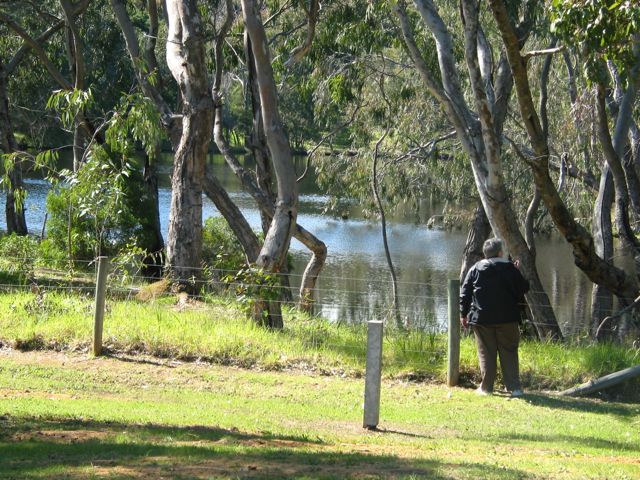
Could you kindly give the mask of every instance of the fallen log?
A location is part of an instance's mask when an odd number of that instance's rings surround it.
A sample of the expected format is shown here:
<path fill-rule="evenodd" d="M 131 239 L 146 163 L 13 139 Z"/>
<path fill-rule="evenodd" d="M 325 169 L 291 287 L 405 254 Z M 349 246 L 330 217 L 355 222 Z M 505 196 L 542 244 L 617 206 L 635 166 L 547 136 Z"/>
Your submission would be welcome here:
<path fill-rule="evenodd" d="M 636 366 L 625 369 L 590 381 L 581 385 L 560 392 L 560 395 L 565 396 L 576 396 L 588 394 L 611 387 L 636 377 L 640 376 L 640 365 L 636 365 Z"/>

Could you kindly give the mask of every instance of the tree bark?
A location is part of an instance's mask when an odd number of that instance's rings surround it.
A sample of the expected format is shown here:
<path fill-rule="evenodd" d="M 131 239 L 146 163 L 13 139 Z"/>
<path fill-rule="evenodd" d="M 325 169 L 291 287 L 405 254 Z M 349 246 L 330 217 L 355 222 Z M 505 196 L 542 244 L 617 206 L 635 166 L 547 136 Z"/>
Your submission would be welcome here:
<path fill-rule="evenodd" d="M 206 168 L 205 179 L 203 185 L 205 194 L 213 201 L 217 209 L 225 219 L 236 237 L 239 241 L 242 247 L 248 264 L 255 263 L 260 251 L 260 246 L 258 238 L 240 210 L 234 202 L 233 202 L 224 188 L 210 170 Z"/>
<path fill-rule="evenodd" d="M 244 40 L 245 52 L 245 56 L 247 64 L 247 89 L 250 97 L 252 116 L 252 129 L 249 138 L 249 149 L 256 165 L 256 177 L 257 183 L 261 190 L 275 203 L 276 197 L 272 189 L 273 181 L 272 170 L 269 161 L 269 154 L 266 142 L 266 138 L 263 125 L 257 77 L 254 58 L 250 39 L 247 31 L 245 31 Z M 261 210 L 261 217 L 263 233 L 266 234 L 269 228 L 271 221 L 271 216 Z"/>
<path fill-rule="evenodd" d="M 482 249 L 484 242 L 488 239 L 491 234 L 491 227 L 481 202 L 477 202 L 479 203 L 475 210 L 465 245 L 463 256 L 463 261 L 459 278 L 461 283 L 464 282 L 468 271 L 475 263 L 484 258 Z"/>
<path fill-rule="evenodd" d="M 534 194 L 526 213 L 524 226 L 525 236 L 525 240 L 533 258 L 535 259 L 537 255 L 535 241 L 535 233 L 534 228 L 536 215 L 541 202 L 541 197 L 538 190 L 534 185 Z"/>
<path fill-rule="evenodd" d="M 249 140 L 249 147 L 256 165 L 256 176 L 257 182 L 262 191 L 271 198 L 272 203 L 276 203 L 276 196 L 273 191 L 273 171 L 267 146 L 263 123 L 255 62 L 250 39 L 247 31 L 245 31 L 244 40 L 245 55 L 248 73 L 247 82 L 252 112 L 252 128 Z M 282 287 L 282 301 L 287 302 L 292 302 L 292 294 L 290 284 L 288 261 L 282 264 L 280 275 L 280 280 Z M 260 210 L 263 233 L 267 235 L 271 222 L 271 217 L 265 212 Z"/>
<path fill-rule="evenodd" d="M 621 239 L 629 254 L 635 257 L 640 246 L 635 238 L 629 223 L 629 212 L 628 208 L 629 198 L 625 174 L 620 157 L 612 142 L 609 130 L 605 102 L 605 86 L 599 83 L 596 87 L 596 117 L 598 137 L 601 145 L 606 162 L 612 175 L 615 191 L 615 203 L 616 207 L 615 216 L 616 226 Z"/>
<path fill-rule="evenodd" d="M 202 249 L 202 186 L 209 143 L 211 139 L 213 114 L 213 104 L 209 91 L 204 44 L 204 39 L 200 30 L 201 21 L 195 0 L 168 0 L 167 5 L 167 14 L 169 19 L 167 45 L 167 64 L 180 89 L 183 107 L 182 134 L 175 156 L 172 178 L 172 194 L 167 245 L 167 263 L 170 277 L 183 286 L 193 291 L 191 279 L 200 277 Z"/>
<path fill-rule="evenodd" d="M 84 90 L 86 70 L 84 58 L 84 48 L 81 36 L 78 28 L 76 24 L 76 18 L 71 0 L 60 0 L 60 4 L 64 13 L 65 21 L 67 29 L 68 53 L 68 60 L 71 67 L 72 77 L 74 79 L 73 88 L 77 90 Z M 84 125 L 84 112 L 79 112 L 74 121 L 73 141 L 74 167 L 74 171 L 79 170 L 84 158 L 86 125 Z"/>
<path fill-rule="evenodd" d="M 577 396 L 590 394 L 614 386 L 631 379 L 640 376 L 640 364 L 614 373 L 606 375 L 597 379 L 593 379 L 586 383 L 560 392 L 559 395 L 566 396 Z"/>
<path fill-rule="evenodd" d="M 632 121 L 630 128 L 630 145 L 625 157 L 625 169 L 633 171 L 640 183 L 640 174 L 639 170 L 640 166 L 640 130 L 636 122 Z M 640 186 L 630 185 L 629 187 L 632 200 L 632 205 L 635 201 L 634 199 L 637 195 L 639 206 L 634 205 L 634 215 L 640 208 Z M 640 214 L 636 214 L 634 221 L 633 228 L 636 233 L 640 229 Z M 636 188 L 639 190 L 636 192 Z"/>
<path fill-rule="evenodd" d="M 143 181 L 152 205 L 152 208 L 147 217 L 150 221 L 152 231 L 150 243 L 144 247 L 150 255 L 146 260 L 145 276 L 157 277 L 161 277 L 163 270 L 162 265 L 164 258 L 164 249 L 165 245 L 161 227 L 159 205 L 158 178 L 156 168 L 156 159 L 161 151 L 159 144 L 156 148 L 155 159 L 146 154 L 143 172 Z"/>
<path fill-rule="evenodd" d="M 389 132 L 387 128 L 384 133 L 378 140 L 375 146 L 372 167 L 371 187 L 375 202 L 376 203 L 381 222 L 381 230 L 385 255 L 389 269 L 392 283 L 392 292 L 393 304 L 392 306 L 396 324 L 396 328 L 403 329 L 404 327 L 400 313 L 400 309 L 397 280 L 396 274 L 392 259 L 388 242 L 386 220 L 385 210 L 379 194 L 378 169 L 379 147 L 382 142 Z"/>
<path fill-rule="evenodd" d="M 267 142 L 274 168 L 277 184 L 277 202 L 272 221 L 257 261 L 258 265 L 268 271 L 279 272 L 286 259 L 291 237 L 296 225 L 298 196 L 296 178 L 289 145 L 283 129 L 278 110 L 277 96 L 266 36 L 260 16 L 258 4 L 253 0 L 242 0 L 243 17 L 253 48 L 261 105 L 263 123 Z M 271 312 L 271 328 L 279 328 L 283 326 L 280 312 Z"/>
<path fill-rule="evenodd" d="M 111 5 L 118 24 L 123 34 L 127 48 L 138 83 L 143 93 L 154 102 L 160 113 L 163 124 L 175 149 L 179 143 L 181 128 L 170 107 L 161 94 L 162 82 L 158 74 L 159 83 L 154 85 L 149 82 L 148 74 L 140 68 L 143 61 L 147 62 L 149 69 L 158 64 L 155 55 L 154 44 L 149 39 L 145 46 L 144 55 L 140 48 L 135 28 L 128 14 L 124 0 L 111 0 Z M 153 19 L 157 12 L 153 8 L 154 0 L 149 0 L 150 31 L 149 36 L 153 35 L 156 26 Z"/>
<path fill-rule="evenodd" d="M 600 186 L 594 207 L 594 214 L 592 228 L 596 253 L 606 261 L 610 261 L 614 255 L 614 251 L 612 231 L 611 213 L 614 195 L 614 189 L 612 176 L 609 167 L 605 164 L 602 170 L 600 182 Z M 613 308 L 613 295 L 610 289 L 594 283 L 592 292 L 591 309 L 591 326 L 590 330 L 591 336 L 595 338 L 598 327 L 604 318 L 610 314 Z"/>

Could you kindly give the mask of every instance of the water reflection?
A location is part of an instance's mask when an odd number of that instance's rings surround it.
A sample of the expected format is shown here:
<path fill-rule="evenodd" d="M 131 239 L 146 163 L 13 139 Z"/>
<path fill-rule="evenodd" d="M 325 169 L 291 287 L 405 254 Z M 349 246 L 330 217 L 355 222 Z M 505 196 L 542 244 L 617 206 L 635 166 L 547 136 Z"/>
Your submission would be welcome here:
<path fill-rule="evenodd" d="M 382 244 L 379 225 L 359 217 L 355 208 L 350 209 L 350 217 L 346 220 L 334 218 L 323 214 L 329 198 L 319 192 L 311 177 L 307 177 L 301 187 L 299 223 L 312 232 L 328 245 L 328 259 L 318 285 L 318 313 L 336 322 L 361 322 L 371 319 L 386 319 L 392 290 Z M 447 323 L 447 280 L 457 277 L 467 232 L 447 232 L 426 229 L 424 219 L 435 213 L 441 213 L 436 206 L 425 203 L 419 213 L 421 222 L 409 221 L 404 217 L 392 218 L 388 231 L 393 260 L 398 271 L 400 302 L 403 316 L 410 324 L 441 330 Z M 538 239 L 538 265 L 543 285 L 549 294 L 561 328 L 568 334 L 587 330 L 590 299 L 590 281 L 574 266 L 570 248 L 563 239 L 553 237 Z M 241 190 L 237 177 L 215 157 L 214 167 L 218 176 L 254 228 L 260 228 L 260 216 L 250 196 Z M 45 201 L 49 186 L 46 181 L 39 179 L 26 179 L 27 192 L 26 209 L 28 226 L 32 232 L 40 232 L 45 218 Z M 163 165 L 160 190 L 161 220 L 164 231 L 167 232 L 170 201 L 169 177 L 170 165 Z M 303 245 L 293 239 L 292 248 L 294 267 L 291 284 L 297 290 L 302 272 L 310 255 Z M 206 196 L 203 200 L 204 218 L 220 215 Z M 0 229 L 6 229 L 5 216 L 0 214 Z M 0 197 L 0 211 L 4 212 L 5 194 Z"/>

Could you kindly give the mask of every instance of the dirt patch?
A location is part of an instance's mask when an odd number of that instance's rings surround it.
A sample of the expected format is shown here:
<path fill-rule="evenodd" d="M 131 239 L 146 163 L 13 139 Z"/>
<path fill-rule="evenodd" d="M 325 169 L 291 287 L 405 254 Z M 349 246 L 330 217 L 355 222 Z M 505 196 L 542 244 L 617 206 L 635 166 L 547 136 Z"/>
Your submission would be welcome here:
<path fill-rule="evenodd" d="M 66 400 L 80 398 L 77 396 L 72 394 L 60 393 L 36 392 L 29 390 L 16 390 L 12 389 L 0 388 L 0 398 L 17 398 L 32 397 L 37 396 L 43 398 L 47 398 L 51 400 Z"/>
<path fill-rule="evenodd" d="M 284 460 L 268 460 L 248 457 L 236 458 L 223 457 L 185 463 L 176 463 L 174 459 L 163 457 L 148 457 L 138 464 L 125 466 L 116 465 L 111 461 L 93 461 L 91 473 L 98 477 L 125 476 L 131 478 L 152 478 L 156 479 L 185 478 L 203 479 L 216 478 L 268 478 L 325 477 L 357 479 L 380 478 L 391 479 L 413 475 L 427 478 L 434 475 L 432 470 L 422 468 L 386 466 L 379 463 L 370 463 L 365 460 L 347 465 L 338 465 L 328 462 L 313 464 L 301 464 Z M 69 472 L 71 478 L 85 478 L 86 472 Z"/>
<path fill-rule="evenodd" d="M 106 431 L 84 430 L 43 430 L 23 432 L 16 432 L 8 437 L 8 441 L 13 442 L 38 441 L 53 443 L 69 444 L 90 441 L 103 440 L 111 433 Z"/>

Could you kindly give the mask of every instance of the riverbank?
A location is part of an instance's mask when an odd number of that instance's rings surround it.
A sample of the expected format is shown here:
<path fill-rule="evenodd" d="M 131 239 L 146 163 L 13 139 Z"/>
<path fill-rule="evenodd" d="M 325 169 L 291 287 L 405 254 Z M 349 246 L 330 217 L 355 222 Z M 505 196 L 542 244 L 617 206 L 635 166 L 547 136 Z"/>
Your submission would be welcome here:
<path fill-rule="evenodd" d="M 507 396 L 479 397 L 472 390 L 386 379 L 383 383 L 379 432 L 361 429 L 363 381 L 347 377 L 318 375 L 307 372 L 269 372 L 137 356 L 92 359 L 83 354 L 0 350 L 0 479 L 159 478 L 256 478 L 356 479 L 514 479 L 637 478 L 640 474 L 640 405 L 565 398 L 539 393 L 511 401 Z"/>
<path fill-rule="evenodd" d="M 104 349 L 110 355 L 145 355 L 182 361 L 195 361 L 266 371 L 301 371 L 332 376 L 360 378 L 365 369 L 366 326 L 332 322 L 303 314 L 295 310 L 285 309 L 285 328 L 281 331 L 266 330 L 247 320 L 234 299 L 218 296 L 210 296 L 187 300 L 183 297 L 168 296 L 147 301 L 114 299 L 108 301 L 104 329 Z M 92 337 L 93 291 L 91 287 L 77 286 L 73 292 L 42 288 L 33 291 L 17 290 L 0 294 L 0 344 L 19 350 L 50 350 L 88 353 Z M 573 342 L 562 344 L 524 340 L 521 347 L 521 373 L 525 388 L 537 391 L 560 390 L 637 364 L 640 351 L 617 345 Z M 446 334 L 417 329 L 401 331 L 387 327 L 383 347 L 384 376 L 388 379 L 443 383 L 446 377 Z M 478 381 L 479 375 L 473 338 L 463 336 L 461 347 L 461 385 L 471 387 Z M 631 399 L 640 386 L 637 380 L 607 394 Z"/>

